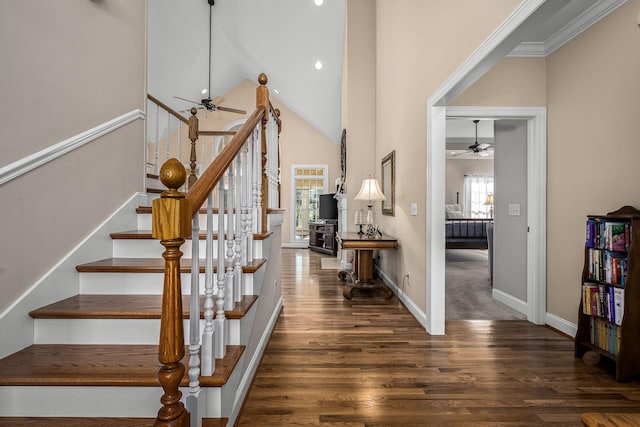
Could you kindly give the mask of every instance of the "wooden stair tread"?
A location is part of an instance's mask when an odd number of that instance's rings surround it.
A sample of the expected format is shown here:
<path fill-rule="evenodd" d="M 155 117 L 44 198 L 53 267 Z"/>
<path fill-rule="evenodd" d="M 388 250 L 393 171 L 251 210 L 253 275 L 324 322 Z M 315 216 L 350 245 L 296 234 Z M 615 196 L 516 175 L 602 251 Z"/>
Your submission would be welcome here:
<path fill-rule="evenodd" d="M 157 375 L 160 365 L 158 361 L 158 345 L 83 345 L 39 344 L 29 346 L 20 351 L 0 360 L 0 386 L 107 386 L 160 387 Z M 200 377 L 200 386 L 219 387 L 226 383 L 246 347 L 228 345 L 224 359 L 216 359 L 215 374 L 208 377 Z M 186 387 L 189 382 L 187 369 L 180 385 Z M 182 361 L 188 369 L 188 348 L 185 348 L 185 356 Z"/>
<path fill-rule="evenodd" d="M 132 230 L 128 231 L 114 232 L 110 234 L 111 239 L 122 240 L 157 240 L 152 237 L 152 230 Z M 263 240 L 267 238 L 271 233 L 257 233 L 253 235 L 253 240 Z M 199 240 L 206 240 L 206 231 L 199 232 Z M 218 233 L 213 233 L 213 239 L 217 240 L 219 235 Z M 161 251 L 162 247 L 158 241 L 158 245 Z M 191 236 L 186 239 L 191 241 Z"/>
<path fill-rule="evenodd" d="M 67 319 L 71 318 L 84 319 L 161 319 L 162 295 L 77 295 L 32 311 L 28 314 L 33 318 L 42 319 Z M 227 319 L 241 319 L 249 310 L 258 298 L 256 295 L 243 296 L 242 301 L 235 304 L 234 310 L 224 312 Z M 183 310 L 183 318 L 189 318 L 190 297 L 184 294 L 182 298 Z M 200 317 L 204 320 L 204 296 L 200 296 L 200 303 L 201 310 Z"/>
<path fill-rule="evenodd" d="M 590 413 L 583 413 L 581 417 L 584 425 L 588 427 L 629 427 L 640 426 L 640 413 L 598 413 L 592 412 Z"/>
<path fill-rule="evenodd" d="M 163 258 L 109 258 L 76 266 L 77 272 L 109 272 L 138 273 L 163 273 L 165 261 Z M 244 273 L 254 273 L 267 261 L 263 259 L 257 259 L 242 268 Z M 182 273 L 191 273 L 191 259 L 185 258 L 180 259 L 180 269 Z M 205 259 L 199 259 L 200 274 L 205 272 Z M 217 271 L 217 260 L 213 259 L 214 271 Z"/>
<path fill-rule="evenodd" d="M 149 418 L 111 418 L 89 417 L 0 417 L 0 427 L 11 426 L 20 427 L 24 426 L 29 427 L 43 426 L 52 427 L 148 427 L 154 424 L 155 419 Z M 202 420 L 202 427 L 225 427 L 228 422 L 228 418 L 207 418 Z"/>

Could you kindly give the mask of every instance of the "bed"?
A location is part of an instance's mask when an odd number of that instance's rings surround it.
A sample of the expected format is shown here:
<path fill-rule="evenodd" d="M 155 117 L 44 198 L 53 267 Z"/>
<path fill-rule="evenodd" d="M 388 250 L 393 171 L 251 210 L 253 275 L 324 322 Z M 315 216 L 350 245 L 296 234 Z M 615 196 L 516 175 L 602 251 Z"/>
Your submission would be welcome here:
<path fill-rule="evenodd" d="M 460 205 L 445 205 L 445 210 L 446 218 L 445 227 L 446 249 L 488 249 L 487 230 L 487 225 L 493 222 L 493 218 L 464 218 Z"/>

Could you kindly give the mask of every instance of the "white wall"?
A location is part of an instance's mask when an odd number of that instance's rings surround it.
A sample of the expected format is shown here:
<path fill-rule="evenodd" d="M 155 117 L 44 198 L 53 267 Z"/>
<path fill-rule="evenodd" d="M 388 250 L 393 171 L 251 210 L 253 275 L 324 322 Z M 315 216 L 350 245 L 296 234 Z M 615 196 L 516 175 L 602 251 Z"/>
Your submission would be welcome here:
<path fill-rule="evenodd" d="M 480 158 L 476 159 L 447 159 L 445 172 L 446 176 L 445 193 L 445 204 L 451 204 L 456 203 L 456 193 L 459 192 L 459 204 L 463 206 L 464 194 L 464 175 L 482 175 L 493 176 L 493 171 L 494 163 L 493 159 Z"/>
<path fill-rule="evenodd" d="M 523 301 L 527 301 L 527 144 L 527 121 L 519 120 L 498 120 L 495 124 L 495 144 L 494 183 L 495 187 L 494 210 L 494 288 Z M 519 205 L 520 215 L 514 216 L 509 214 L 509 205 Z"/>

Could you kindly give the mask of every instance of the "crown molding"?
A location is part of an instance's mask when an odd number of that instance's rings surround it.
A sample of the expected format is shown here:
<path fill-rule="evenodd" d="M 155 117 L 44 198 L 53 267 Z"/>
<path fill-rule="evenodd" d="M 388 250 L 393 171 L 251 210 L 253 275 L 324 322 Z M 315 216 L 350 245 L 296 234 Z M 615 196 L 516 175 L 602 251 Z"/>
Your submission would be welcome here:
<path fill-rule="evenodd" d="M 602 19 L 627 2 L 627 0 L 600 0 L 574 19 L 568 24 L 550 37 L 544 42 L 523 42 L 507 55 L 509 57 L 545 57 L 549 55 Z"/>

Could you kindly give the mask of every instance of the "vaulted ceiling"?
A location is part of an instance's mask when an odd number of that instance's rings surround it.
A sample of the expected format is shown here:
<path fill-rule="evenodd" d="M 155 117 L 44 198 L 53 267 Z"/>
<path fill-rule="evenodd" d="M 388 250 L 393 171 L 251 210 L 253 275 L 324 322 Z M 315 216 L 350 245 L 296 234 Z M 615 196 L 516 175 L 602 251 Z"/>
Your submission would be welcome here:
<path fill-rule="evenodd" d="M 202 99 L 201 90 L 209 87 L 209 12 L 212 11 L 211 96 L 223 94 L 245 79 L 256 80 L 259 73 L 266 72 L 272 94 L 335 143 L 339 143 L 341 131 L 341 80 L 345 27 L 345 0 L 325 0 L 319 7 L 314 0 L 216 0 L 211 10 L 207 0 L 154 0 L 149 2 L 148 85 L 149 91 L 170 105 L 180 109 L 191 106 L 173 98 L 175 95 L 197 100 Z M 552 16 L 541 15 L 539 20 L 530 24 L 518 34 L 517 46 L 509 56 L 546 56 L 627 0 L 546 0 L 554 2 L 554 12 Z M 319 71 L 313 66 L 320 60 L 324 66 Z"/>

